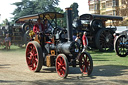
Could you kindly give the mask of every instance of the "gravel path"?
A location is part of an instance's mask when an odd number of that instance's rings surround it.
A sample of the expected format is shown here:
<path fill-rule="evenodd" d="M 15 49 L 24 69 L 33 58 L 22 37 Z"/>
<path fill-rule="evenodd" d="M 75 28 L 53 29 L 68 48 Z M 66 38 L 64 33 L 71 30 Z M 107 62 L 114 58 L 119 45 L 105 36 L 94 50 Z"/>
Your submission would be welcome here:
<path fill-rule="evenodd" d="M 41 72 L 37 73 L 31 72 L 28 68 L 26 64 L 25 55 L 25 51 L 24 53 L 19 51 L 14 52 L 8 51 L 4 52 L 0 50 L 0 85 L 127 85 L 128 83 L 128 67 L 116 66 L 112 65 L 96 66 L 94 64 L 94 67 L 93 72 L 91 76 L 82 75 L 78 67 L 74 68 L 70 67 L 69 74 L 67 78 L 68 79 L 60 79 L 57 74 L 54 67 L 53 68 L 49 68 L 43 67 L 42 68 Z"/>

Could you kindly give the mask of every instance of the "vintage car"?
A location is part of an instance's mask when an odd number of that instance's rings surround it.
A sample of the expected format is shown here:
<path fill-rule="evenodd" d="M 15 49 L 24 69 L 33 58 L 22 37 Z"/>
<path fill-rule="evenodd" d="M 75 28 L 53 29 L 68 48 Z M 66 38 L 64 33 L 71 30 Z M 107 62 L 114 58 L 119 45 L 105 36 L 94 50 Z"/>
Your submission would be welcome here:
<path fill-rule="evenodd" d="M 121 57 L 126 57 L 128 54 L 128 29 L 124 31 L 123 31 L 120 33 L 116 33 L 115 36 L 114 48 L 117 55 Z"/>
<path fill-rule="evenodd" d="M 79 65 L 81 72 L 84 74 L 90 75 L 92 73 L 93 67 L 93 62 L 91 57 L 89 53 L 80 51 L 80 46 L 78 42 L 73 41 L 72 36 L 72 12 L 71 8 L 67 8 L 66 10 L 67 20 L 67 29 L 62 28 L 58 27 L 58 19 L 65 17 L 63 16 L 65 15 L 57 12 L 46 12 L 39 14 L 24 16 L 19 18 L 16 22 L 23 22 L 23 21 L 31 23 L 33 19 L 40 19 L 45 26 L 45 23 L 43 23 L 44 20 L 48 20 L 49 25 L 52 27 L 52 30 L 48 32 L 45 31 L 34 34 L 32 30 L 30 30 L 30 38 L 28 43 L 26 47 L 26 61 L 28 66 L 31 71 L 37 72 L 41 70 L 43 64 L 43 66 L 51 67 L 54 66 L 56 67 L 56 71 L 61 78 L 66 78 L 68 74 L 69 70 L 69 66 L 77 67 L 75 66 L 78 65 Z"/>
<path fill-rule="evenodd" d="M 84 14 L 80 16 L 73 21 L 73 24 L 74 30 L 78 30 L 79 33 L 85 31 L 87 32 L 87 37 L 89 42 L 89 46 L 92 48 L 95 48 L 100 50 L 101 51 L 112 51 L 114 47 L 113 43 L 114 41 L 114 39 L 113 34 L 114 34 L 116 30 L 116 26 L 115 25 L 113 29 L 112 26 L 111 26 L 113 22 L 114 23 L 115 23 L 115 21 L 123 20 L 123 18 L 118 16 L 103 15 L 89 14 Z M 110 21 L 110 22 L 112 21 L 112 23 L 111 22 L 110 24 L 110 26 L 106 26 L 106 21 Z"/>

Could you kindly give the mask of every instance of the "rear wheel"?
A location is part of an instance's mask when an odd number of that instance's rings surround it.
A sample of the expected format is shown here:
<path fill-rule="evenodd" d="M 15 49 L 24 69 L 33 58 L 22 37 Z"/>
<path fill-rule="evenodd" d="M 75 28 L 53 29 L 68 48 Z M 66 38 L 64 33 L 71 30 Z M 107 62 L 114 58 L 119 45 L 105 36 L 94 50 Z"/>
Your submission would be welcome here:
<path fill-rule="evenodd" d="M 80 54 L 79 59 L 79 66 L 82 73 L 85 74 L 90 75 L 92 73 L 93 67 L 93 62 L 91 57 L 89 53 L 85 52 L 84 52 Z"/>
<path fill-rule="evenodd" d="M 66 56 L 63 54 L 59 54 L 56 59 L 56 70 L 59 76 L 59 77 L 64 78 L 66 78 L 68 74 L 69 68 L 68 60 Z"/>
<path fill-rule="evenodd" d="M 110 31 L 112 30 L 106 29 L 101 29 L 101 31 L 100 29 L 96 35 L 95 41 L 96 45 L 97 48 L 101 51 L 112 51 L 114 48 L 114 37 L 112 32 Z"/>
<path fill-rule="evenodd" d="M 126 57 L 128 52 L 127 47 L 128 47 L 127 40 L 125 35 L 120 35 L 122 36 L 119 36 L 116 40 L 114 44 L 115 48 L 115 52 L 116 52 L 118 56 L 122 57 Z"/>
<path fill-rule="evenodd" d="M 39 43 L 35 41 L 32 41 L 28 43 L 26 47 L 26 61 L 29 68 L 31 70 L 35 72 L 37 72 L 41 70 L 43 62 L 43 58 L 42 51 L 41 47 Z"/>

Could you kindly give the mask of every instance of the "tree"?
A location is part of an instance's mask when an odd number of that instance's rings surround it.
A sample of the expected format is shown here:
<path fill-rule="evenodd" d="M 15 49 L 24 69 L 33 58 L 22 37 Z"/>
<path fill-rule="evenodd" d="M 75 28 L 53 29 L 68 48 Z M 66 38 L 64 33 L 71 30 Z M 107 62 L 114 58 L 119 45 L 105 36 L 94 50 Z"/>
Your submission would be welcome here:
<path fill-rule="evenodd" d="M 56 11 L 55 8 L 58 4 L 59 0 L 35 0 L 36 4 L 36 12 L 40 13 L 41 12 L 48 12 L 46 11 L 55 12 Z"/>
<path fill-rule="evenodd" d="M 4 19 L 6 20 L 3 20 L 2 26 L 10 25 L 9 24 L 9 23 L 8 19 Z"/>
<path fill-rule="evenodd" d="M 73 20 L 80 15 L 78 15 L 79 10 L 78 12 L 78 6 L 80 6 L 76 3 L 74 3 L 69 7 L 72 8 L 72 20 Z M 66 21 L 66 13 L 64 13 L 64 17 L 63 21 L 64 23 L 63 24 L 65 28 L 67 26 Z"/>
<path fill-rule="evenodd" d="M 77 3 L 73 3 L 70 7 L 72 8 L 72 15 L 73 21 L 76 17 L 80 16 L 78 14 L 79 11 L 78 10 L 79 5 Z"/>
<path fill-rule="evenodd" d="M 29 14 L 33 14 L 34 12 L 33 13 L 34 8 L 33 10 L 34 6 L 34 3 L 32 1 L 26 0 L 22 0 L 22 2 L 17 2 L 12 4 L 12 5 L 16 5 L 17 7 L 12 14 L 14 15 L 14 19 L 16 19 L 22 16 L 29 15 Z"/>
<path fill-rule="evenodd" d="M 59 7 L 57 10 L 57 7 L 54 7 L 58 5 L 59 0 L 22 0 L 22 2 L 17 2 L 12 4 L 12 5 L 16 5 L 17 7 L 12 14 L 14 15 L 14 18 L 15 20 L 20 17 L 23 16 L 27 15 L 40 13 L 50 11 L 52 12 L 57 11 L 61 11 L 61 10 Z"/>

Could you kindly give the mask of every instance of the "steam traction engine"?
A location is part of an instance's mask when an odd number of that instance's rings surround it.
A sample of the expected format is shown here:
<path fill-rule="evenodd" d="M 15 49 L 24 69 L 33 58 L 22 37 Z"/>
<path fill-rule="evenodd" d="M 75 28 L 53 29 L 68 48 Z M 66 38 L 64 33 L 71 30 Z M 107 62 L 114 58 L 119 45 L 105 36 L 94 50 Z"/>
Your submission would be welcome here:
<path fill-rule="evenodd" d="M 74 29 L 78 31 L 78 32 L 85 31 L 87 32 L 87 37 L 89 42 L 89 46 L 92 48 L 99 49 L 101 51 L 112 51 L 114 47 L 114 43 L 113 45 L 114 39 L 113 34 L 114 34 L 116 30 L 116 26 L 111 26 L 112 25 L 114 24 L 115 25 L 115 19 L 116 21 L 121 20 L 123 20 L 123 18 L 118 16 L 102 15 L 88 14 L 84 14 L 78 17 L 78 18 L 74 20 L 73 25 Z M 107 22 L 105 21 L 110 21 L 110 26 L 109 26 L 107 27 L 105 23 Z M 112 24 L 111 22 L 112 20 Z"/>
<path fill-rule="evenodd" d="M 66 9 L 67 19 L 67 30 L 58 28 L 57 25 L 57 18 L 61 18 L 65 15 L 55 12 L 48 12 L 40 14 L 32 15 L 27 16 L 19 18 L 17 22 L 24 21 L 29 19 L 33 20 L 31 19 L 39 18 L 43 20 L 45 19 L 45 20 L 47 19 L 49 23 L 53 28 L 53 31 L 40 33 L 36 35 L 35 36 L 32 40 L 32 41 L 29 42 L 26 47 L 26 58 L 27 64 L 30 70 L 37 72 L 41 70 L 42 66 L 43 65 L 49 67 L 55 66 L 58 74 L 61 78 L 66 78 L 68 74 L 69 69 L 69 65 L 70 66 L 76 67 L 76 65 L 79 65 L 81 72 L 84 74 L 90 75 L 92 73 L 93 67 L 93 62 L 91 57 L 89 53 L 85 52 L 80 52 L 80 46 L 78 42 L 73 41 L 72 36 L 72 19 L 71 12 L 72 12 L 70 8 L 68 8 Z M 52 24 L 54 22 L 54 28 Z M 68 36 L 68 37 L 65 36 L 69 35 Z"/>

